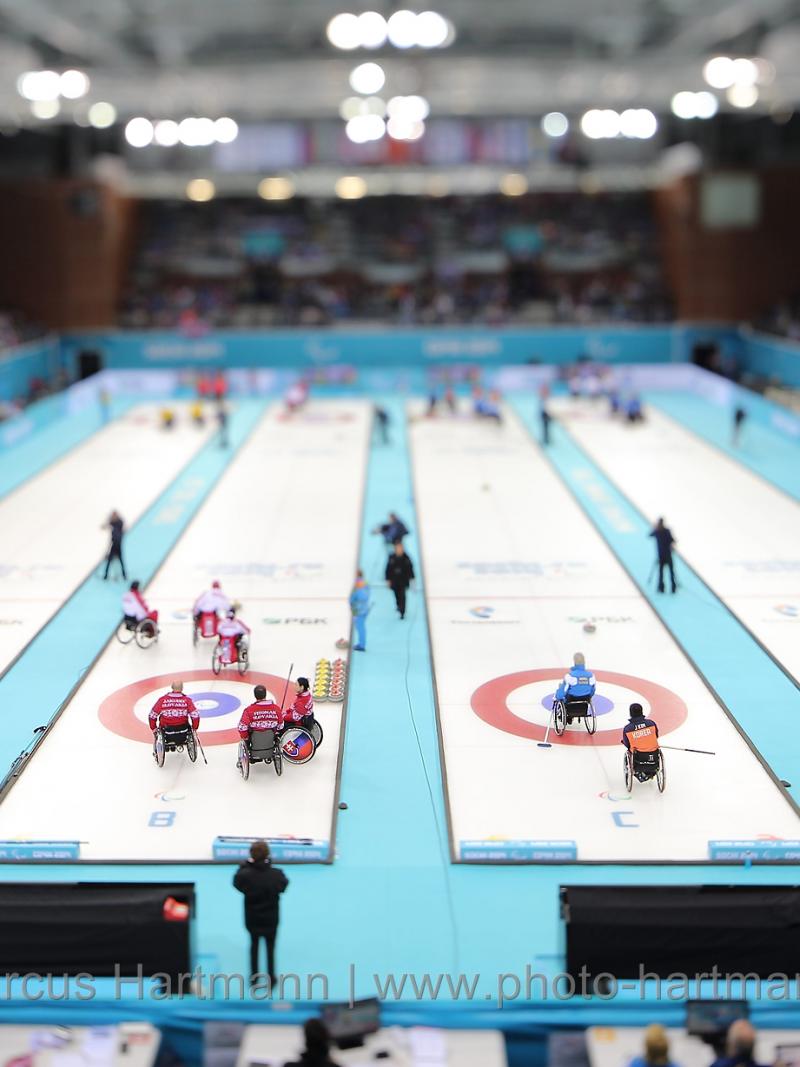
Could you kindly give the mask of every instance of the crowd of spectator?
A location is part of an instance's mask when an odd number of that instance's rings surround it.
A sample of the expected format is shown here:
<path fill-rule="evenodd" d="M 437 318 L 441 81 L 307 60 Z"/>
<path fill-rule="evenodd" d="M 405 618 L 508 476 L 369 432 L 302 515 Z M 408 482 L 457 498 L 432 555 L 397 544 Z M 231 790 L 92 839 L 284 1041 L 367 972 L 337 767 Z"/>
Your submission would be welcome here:
<path fill-rule="evenodd" d="M 59 374 L 50 379 L 34 376 L 30 378 L 25 392 L 13 397 L 0 395 L 0 422 L 6 421 L 23 411 L 29 404 L 63 388 L 68 384 L 63 374 Z M 13 349 L 26 342 L 41 338 L 46 333 L 45 329 L 32 322 L 20 313 L 8 310 L 0 310 L 0 362 L 6 352 Z"/>
<path fill-rule="evenodd" d="M 773 334 L 793 340 L 800 340 L 800 293 L 784 300 L 756 320 L 754 324 L 757 328 Z"/>
<path fill-rule="evenodd" d="M 177 328 L 198 333 L 218 327 L 314 326 L 363 321 L 411 325 L 456 324 L 640 322 L 669 320 L 673 311 L 662 276 L 656 231 L 648 197 L 644 194 L 586 195 L 572 194 L 533 194 L 514 198 L 500 196 L 433 198 L 392 197 L 330 202 L 302 200 L 274 203 L 231 199 L 202 204 L 159 202 L 141 204 L 139 239 L 120 313 L 121 325 L 135 328 Z"/>
<path fill-rule="evenodd" d="M 34 340 L 44 335 L 46 331 L 44 328 L 26 318 L 23 314 L 13 310 L 1 309 L 0 314 L 0 353 L 6 349 L 15 347 L 28 341 Z"/>
<path fill-rule="evenodd" d="M 65 371 L 61 370 L 51 377 L 45 378 L 36 375 L 30 378 L 26 391 L 12 398 L 6 398 L 0 397 L 0 422 L 5 421 L 21 413 L 29 405 L 50 395 L 63 391 L 70 383 L 69 375 Z"/>

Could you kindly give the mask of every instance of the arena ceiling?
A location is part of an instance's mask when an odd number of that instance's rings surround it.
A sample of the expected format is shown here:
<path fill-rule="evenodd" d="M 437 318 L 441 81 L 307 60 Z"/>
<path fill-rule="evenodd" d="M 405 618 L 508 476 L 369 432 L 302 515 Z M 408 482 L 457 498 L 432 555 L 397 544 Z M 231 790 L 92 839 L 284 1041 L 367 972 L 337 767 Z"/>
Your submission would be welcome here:
<path fill-rule="evenodd" d="M 312 118 L 334 115 L 348 90 L 348 74 L 357 63 L 374 59 L 384 67 L 391 93 L 424 93 L 438 115 L 535 115 L 555 108 L 572 114 L 588 107 L 644 106 L 663 111 L 676 91 L 703 89 L 702 63 L 715 54 L 765 57 L 775 72 L 760 93 L 759 110 L 792 105 L 800 99 L 800 0 L 427 0 L 455 26 L 455 40 L 448 48 L 341 52 L 332 47 L 324 34 L 329 19 L 340 11 L 377 10 L 386 16 L 404 4 L 335 2 L 321 0 L 0 0 L 0 110 L 9 118 L 20 111 L 17 78 L 25 70 L 78 68 L 90 74 L 92 99 L 112 101 L 121 116 L 147 112 L 176 117 L 192 113 L 229 114 L 239 118 L 301 117 Z"/>

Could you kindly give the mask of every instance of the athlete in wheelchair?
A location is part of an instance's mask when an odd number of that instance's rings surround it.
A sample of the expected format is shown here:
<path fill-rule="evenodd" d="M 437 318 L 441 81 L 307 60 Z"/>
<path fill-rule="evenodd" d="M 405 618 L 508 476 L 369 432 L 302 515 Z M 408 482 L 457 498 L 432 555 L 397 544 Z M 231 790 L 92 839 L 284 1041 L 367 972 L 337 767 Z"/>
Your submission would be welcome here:
<path fill-rule="evenodd" d="M 274 701 L 268 697 L 266 687 L 258 684 L 254 689 L 255 702 L 244 709 L 238 728 L 240 736 L 237 765 L 243 779 L 248 780 L 251 764 L 261 762 L 272 763 L 277 775 L 282 775 L 284 758 L 294 764 L 307 763 L 316 752 L 316 743 L 309 730 L 286 723 L 286 715 Z"/>
<path fill-rule="evenodd" d="M 230 608 L 223 619 L 218 624 L 217 628 L 218 640 L 212 652 L 212 670 L 215 675 L 219 675 L 223 667 L 236 665 L 238 670 L 239 674 L 245 674 L 249 665 L 249 641 L 250 629 L 237 617 L 234 609 Z"/>
<path fill-rule="evenodd" d="M 596 686 L 594 674 L 586 668 L 584 655 L 579 652 L 574 654 L 572 668 L 565 675 L 558 687 L 553 702 L 553 720 L 557 735 L 562 736 L 566 729 L 576 719 L 582 720 L 588 733 L 593 735 L 596 730 L 596 716 L 593 702 Z"/>
<path fill-rule="evenodd" d="M 634 778 L 641 783 L 656 779 L 659 792 L 664 792 L 666 781 L 666 773 L 663 753 L 658 742 L 659 733 L 657 724 L 653 720 L 646 717 L 640 704 L 634 702 L 629 709 L 629 722 L 624 728 L 621 742 L 626 748 L 624 767 L 626 788 L 630 791 L 633 786 Z"/>
<path fill-rule="evenodd" d="M 158 621 L 158 611 L 150 609 L 140 590 L 140 585 L 139 581 L 133 581 L 122 597 L 123 618 L 116 631 L 116 637 L 121 643 L 126 644 L 133 640 L 142 648 L 147 648 L 158 639 L 159 632 Z"/>
<path fill-rule="evenodd" d="M 154 736 L 153 755 L 159 768 L 164 765 L 166 752 L 186 750 L 191 762 L 196 762 L 198 743 L 196 734 L 199 724 L 199 714 L 193 700 L 183 693 L 183 682 L 177 680 L 171 684 L 171 691 L 159 698 L 149 713 L 148 721 Z"/>
<path fill-rule="evenodd" d="M 272 763 L 277 774 L 282 775 L 281 735 L 284 727 L 284 716 L 280 707 L 269 697 L 265 686 L 257 685 L 254 689 L 255 701 L 244 709 L 238 726 L 240 737 L 237 765 L 243 779 L 247 780 L 251 764 L 259 762 Z"/>
<path fill-rule="evenodd" d="M 284 720 L 287 725 L 300 727 L 308 732 L 312 737 L 317 748 L 322 743 L 323 733 L 321 725 L 315 718 L 313 698 L 310 689 L 309 679 L 299 675 L 295 684 L 295 697 L 291 705 L 284 712 Z"/>
<path fill-rule="evenodd" d="M 220 581 L 214 580 L 210 589 L 205 591 L 196 599 L 193 609 L 193 644 L 197 644 L 200 637 L 211 638 L 218 636 L 218 626 L 221 614 L 228 612 L 232 606 L 230 600 L 222 591 Z"/>

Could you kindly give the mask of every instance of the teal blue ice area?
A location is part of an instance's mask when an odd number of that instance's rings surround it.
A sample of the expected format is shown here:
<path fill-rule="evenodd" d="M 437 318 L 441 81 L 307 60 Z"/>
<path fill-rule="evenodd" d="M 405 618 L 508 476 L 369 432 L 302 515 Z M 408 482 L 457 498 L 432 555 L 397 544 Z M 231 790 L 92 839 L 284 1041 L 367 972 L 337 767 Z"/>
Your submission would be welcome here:
<path fill-rule="evenodd" d="M 772 418 L 780 421 L 781 410 L 760 396 L 739 390 L 736 402 L 750 413 L 741 431 L 739 443 L 734 446 L 732 439 L 732 408 L 713 404 L 701 397 L 686 393 L 665 391 L 651 392 L 645 395 L 646 403 L 659 410 L 800 502 L 800 438 L 782 432 L 773 422 L 760 419 L 768 412 Z"/>
<path fill-rule="evenodd" d="M 365 653 L 353 653 L 340 796 L 347 808 L 339 813 L 334 864 L 291 866 L 278 945 L 279 970 L 300 975 L 326 974 L 330 1000 L 377 993 L 376 981 L 410 974 L 397 1000 L 390 994 L 384 1005 L 385 1022 L 494 1027 L 508 1031 L 604 1024 L 682 1023 L 684 1005 L 625 990 L 615 1000 L 543 998 L 537 981 L 526 998 L 526 968 L 553 977 L 563 966 L 563 933 L 559 913 L 559 886 L 567 884 L 796 884 L 799 875 L 793 867 L 576 865 L 501 867 L 450 864 L 426 619 L 419 578 L 404 622 L 397 619 L 391 594 L 382 583 L 384 548 L 370 529 L 394 509 L 412 530 L 406 544 L 416 567 L 419 563 L 412 474 L 402 402 L 393 397 L 382 402 L 392 416 L 391 443 L 384 446 L 376 433 L 370 452 L 364 509 L 361 560 L 373 590 Z M 775 718 L 759 723 L 765 685 L 776 696 L 781 676 L 742 633 L 716 637 L 731 621 L 704 588 L 692 588 L 656 607 L 738 718 L 746 719 L 767 759 L 798 766 L 796 748 L 786 750 L 787 730 L 774 730 L 781 744 L 762 736 Z M 240 973 L 246 965 L 246 936 L 241 923 L 241 901 L 231 884 L 233 867 L 212 865 L 54 866 L 0 866 L 2 880 L 194 881 L 198 889 L 197 960 L 205 971 Z M 289 1022 L 311 1012 L 307 1003 L 291 1009 L 248 1001 L 139 1000 L 130 988 L 123 1005 L 115 1001 L 110 984 L 90 1004 L 0 1004 L 0 1021 L 102 1021 L 123 1016 L 149 1018 L 195 1049 L 205 1019 Z M 568 485 L 579 466 L 601 492 L 587 506 L 590 517 L 630 571 L 643 580 L 650 570 L 652 549 L 641 518 L 599 474 L 558 427 L 550 458 Z M 135 550 L 154 567 L 181 531 L 143 523 Z M 757 1025 L 800 1026 L 797 1004 L 763 1001 L 752 1013 Z M 461 974 L 473 991 L 453 998 L 445 976 L 456 982 Z M 54 667 L 68 673 L 74 652 L 54 650 Z M 427 974 L 440 993 L 417 993 L 410 976 L 419 984 Z M 535 400 L 518 404 L 529 427 L 535 424 Z M 195 461 L 203 472 L 215 459 L 209 449 Z M 64 612 L 52 626 L 66 639 Z M 498 983 L 510 999 L 498 1011 Z M 731 677 L 732 647 L 741 663 Z M 476 791 L 503 785 L 476 781 Z M 9 706 L 0 689 L 0 708 Z M 317 982 L 311 999 L 321 998 Z"/>
<path fill-rule="evenodd" d="M 5 435 L 9 443 L 0 447 L 0 499 L 84 442 L 112 419 L 120 417 L 140 401 L 119 396 L 109 403 L 108 413 L 104 414 L 98 405 L 91 405 L 82 411 L 70 414 L 66 412 L 63 394 L 40 400 L 5 426 Z"/>

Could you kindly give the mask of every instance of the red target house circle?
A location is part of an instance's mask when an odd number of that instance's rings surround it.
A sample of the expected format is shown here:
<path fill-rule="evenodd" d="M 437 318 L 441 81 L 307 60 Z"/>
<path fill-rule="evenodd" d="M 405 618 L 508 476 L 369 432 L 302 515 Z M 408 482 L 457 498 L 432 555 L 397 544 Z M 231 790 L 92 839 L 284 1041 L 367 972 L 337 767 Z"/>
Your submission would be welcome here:
<path fill-rule="evenodd" d="M 185 682 L 217 682 L 221 679 L 210 670 L 192 670 L 178 673 L 165 674 L 144 679 L 121 688 L 108 696 L 99 707 L 98 713 L 101 723 L 112 732 L 127 739 L 152 745 L 153 736 L 146 722 L 141 721 L 135 714 L 135 705 L 150 693 L 153 705 L 159 697 L 168 691 L 172 682 L 178 677 Z M 262 684 L 273 694 L 283 694 L 287 679 L 265 673 L 249 671 L 245 677 L 236 676 L 236 681 L 251 686 Z M 203 733 L 201 716 L 199 735 L 205 747 L 237 743 L 240 739 L 237 728 Z"/>
<path fill-rule="evenodd" d="M 476 715 L 489 725 L 506 733 L 536 741 L 544 740 L 547 725 L 530 722 L 513 713 L 508 704 L 509 697 L 521 687 L 540 681 L 560 682 L 564 672 L 562 667 L 517 672 L 499 677 L 482 685 L 472 694 L 471 705 Z M 598 686 L 605 682 L 630 689 L 649 703 L 653 719 L 657 722 L 660 735 L 665 735 L 677 729 L 688 718 L 688 709 L 684 701 L 669 689 L 647 680 L 622 673 L 594 671 Z M 581 745 L 615 745 L 621 742 L 622 727 L 611 730 L 599 730 L 593 735 L 589 735 L 584 728 L 568 730 L 560 737 L 551 729 L 549 739 L 552 743 L 570 746 Z"/>

